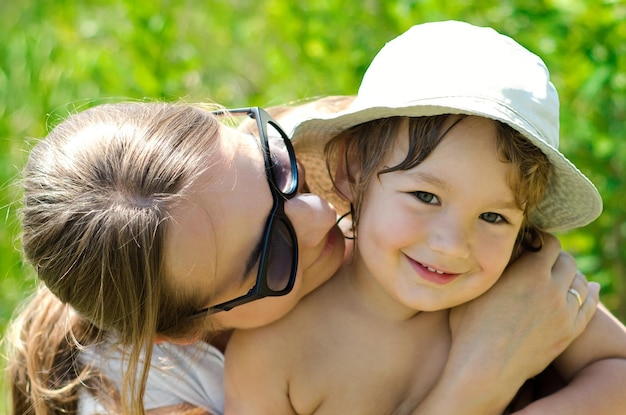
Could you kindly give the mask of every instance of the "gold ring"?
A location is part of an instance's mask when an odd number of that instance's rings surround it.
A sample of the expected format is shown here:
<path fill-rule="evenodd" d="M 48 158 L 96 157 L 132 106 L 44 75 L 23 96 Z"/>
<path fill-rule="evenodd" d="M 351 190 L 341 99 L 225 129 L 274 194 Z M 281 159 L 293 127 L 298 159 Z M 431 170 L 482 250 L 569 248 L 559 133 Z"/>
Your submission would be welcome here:
<path fill-rule="evenodd" d="M 571 287 L 568 289 L 568 293 L 573 295 L 576 299 L 579 305 L 579 307 L 581 307 L 583 303 L 583 301 L 579 292 L 575 289 Z"/>

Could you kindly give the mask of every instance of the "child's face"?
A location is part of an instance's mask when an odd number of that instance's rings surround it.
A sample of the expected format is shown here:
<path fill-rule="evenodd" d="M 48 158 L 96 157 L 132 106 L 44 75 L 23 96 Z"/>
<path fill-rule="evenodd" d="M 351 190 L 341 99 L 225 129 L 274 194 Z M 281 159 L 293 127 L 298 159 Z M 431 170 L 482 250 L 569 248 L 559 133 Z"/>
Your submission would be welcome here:
<path fill-rule="evenodd" d="M 452 307 L 477 297 L 490 288 L 497 280 L 508 263 L 524 216 L 522 210 L 517 207 L 509 182 L 513 166 L 501 161 L 496 152 L 496 126 L 491 120 L 478 117 L 467 117 L 452 128 L 425 161 L 410 170 L 386 173 L 372 179 L 364 195 L 358 233 L 357 274 L 379 283 L 388 295 L 386 301 L 391 304 L 401 304 L 412 310 L 432 311 Z M 406 122 L 399 131 L 395 144 L 383 166 L 394 166 L 403 160 L 407 153 L 408 143 L 408 130 Z"/>

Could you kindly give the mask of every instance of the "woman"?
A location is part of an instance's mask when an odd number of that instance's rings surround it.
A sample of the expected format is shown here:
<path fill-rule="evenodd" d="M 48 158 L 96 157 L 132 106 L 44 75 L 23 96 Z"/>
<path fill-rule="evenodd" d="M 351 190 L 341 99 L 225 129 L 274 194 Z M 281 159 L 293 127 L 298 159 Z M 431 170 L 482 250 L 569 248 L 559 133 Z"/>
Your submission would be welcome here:
<path fill-rule="evenodd" d="M 285 315 L 301 298 L 332 276 L 343 261 L 344 244 L 333 207 L 318 196 L 299 192 L 307 186 L 288 139 L 264 111 L 253 108 L 242 113 L 255 119 L 259 137 L 241 133 L 217 120 L 225 117 L 194 106 L 153 103 L 124 103 L 99 106 L 69 117 L 33 148 L 23 174 L 24 200 L 22 215 L 24 255 L 45 285 L 16 319 L 10 355 L 10 368 L 15 413 L 90 413 L 94 411 L 137 414 L 173 404 L 156 393 L 147 398 L 148 376 L 167 376 L 177 355 L 185 368 L 210 362 L 202 373 L 210 378 L 212 389 L 202 392 L 204 413 L 222 413 L 221 354 L 230 329 L 262 326 Z M 546 364 L 583 330 L 594 310 L 588 306 L 577 311 L 553 306 L 555 297 L 568 289 L 576 273 L 572 259 L 556 249 L 526 255 L 513 265 L 491 292 L 458 311 L 475 317 L 453 333 L 455 343 L 451 353 L 468 363 L 444 377 L 457 383 L 461 372 L 488 368 L 513 372 L 524 366 L 526 354 L 546 355 Z M 507 330 L 531 301 L 541 305 L 523 316 L 530 325 L 509 346 L 511 359 L 494 361 L 480 333 L 485 328 Z M 554 289 L 528 290 L 528 277 Z M 189 345 L 191 352 L 182 357 L 178 344 Z M 515 283 L 521 273 L 527 277 L 524 287 Z M 186 388 L 190 390 L 206 381 L 206 377 Z M 164 355 L 155 360 L 152 355 L 155 350 Z M 104 367 L 110 360 L 122 363 Z M 179 395 L 178 403 L 190 403 Z M 486 385 L 499 379 L 485 379 Z"/>

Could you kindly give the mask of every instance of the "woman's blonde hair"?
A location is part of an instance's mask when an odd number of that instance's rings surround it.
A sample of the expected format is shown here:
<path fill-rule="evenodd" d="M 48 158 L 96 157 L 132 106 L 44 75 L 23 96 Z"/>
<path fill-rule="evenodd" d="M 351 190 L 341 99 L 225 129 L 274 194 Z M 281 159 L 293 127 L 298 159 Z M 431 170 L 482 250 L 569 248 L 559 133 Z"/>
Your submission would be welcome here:
<path fill-rule="evenodd" d="M 408 117 L 409 148 L 405 159 L 395 166 L 381 168 L 389 151 L 394 146 L 397 134 L 406 117 L 393 117 L 376 120 L 361 124 L 344 131 L 330 141 L 325 148 L 326 163 L 330 174 L 338 164 L 337 157 L 345 157 L 342 165 L 347 166 L 356 162 L 359 173 L 358 180 L 347 172 L 354 202 L 352 224 L 353 231 L 357 228 L 362 206 L 363 195 L 371 179 L 385 173 L 413 168 L 427 158 L 451 129 L 467 116 L 446 114 L 437 116 L 417 117 Z M 510 186 L 516 198 L 515 203 L 525 214 L 525 219 L 516 244 L 516 251 L 521 247 L 534 250 L 540 249 L 541 243 L 540 230 L 528 220 L 528 212 L 540 202 L 546 190 L 551 169 L 548 159 L 542 152 L 520 133 L 506 124 L 494 120 L 497 129 L 496 142 L 498 153 L 502 161 L 513 164 L 513 175 L 509 179 Z M 450 117 L 454 117 L 452 125 L 446 124 Z"/>
<path fill-rule="evenodd" d="M 206 169 L 220 133 L 220 124 L 208 111 L 192 105 L 157 103 L 122 103 L 101 105 L 69 117 L 55 128 L 33 148 L 23 173 L 22 244 L 25 257 L 45 284 L 15 321 L 9 366 L 16 413 L 54 414 L 76 412 L 78 385 L 107 384 L 94 370 L 82 366 L 77 358 L 80 347 L 97 342 L 107 332 L 125 347 L 128 361 L 119 401 L 122 413 L 144 414 L 143 399 L 153 344 L 157 333 L 173 338 L 185 339 L 200 335 L 202 320 L 188 320 L 188 316 L 201 305 L 192 292 L 182 292 L 169 285 L 164 270 L 164 239 L 172 206 L 187 195 L 192 184 Z M 105 401 L 110 391 L 101 392 Z"/>

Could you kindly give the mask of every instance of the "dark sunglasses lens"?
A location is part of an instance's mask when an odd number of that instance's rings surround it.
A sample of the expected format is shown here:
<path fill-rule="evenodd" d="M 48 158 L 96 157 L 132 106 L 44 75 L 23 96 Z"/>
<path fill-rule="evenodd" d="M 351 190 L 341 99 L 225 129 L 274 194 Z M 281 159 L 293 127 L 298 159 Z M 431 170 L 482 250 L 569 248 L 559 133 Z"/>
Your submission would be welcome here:
<path fill-rule="evenodd" d="M 278 131 L 269 122 L 267 125 L 268 141 L 270 149 L 273 176 L 279 191 L 283 193 L 291 193 L 296 185 L 294 181 L 295 179 L 295 175 L 291 165 L 294 164 L 291 159 L 292 156 L 289 152 L 285 140 Z"/>
<path fill-rule="evenodd" d="M 278 292 L 284 290 L 289 286 L 290 278 L 295 265 L 294 253 L 296 248 L 294 239 L 286 224 L 281 220 L 277 220 L 274 224 L 273 231 L 269 243 L 267 255 L 267 283 L 270 290 Z"/>

